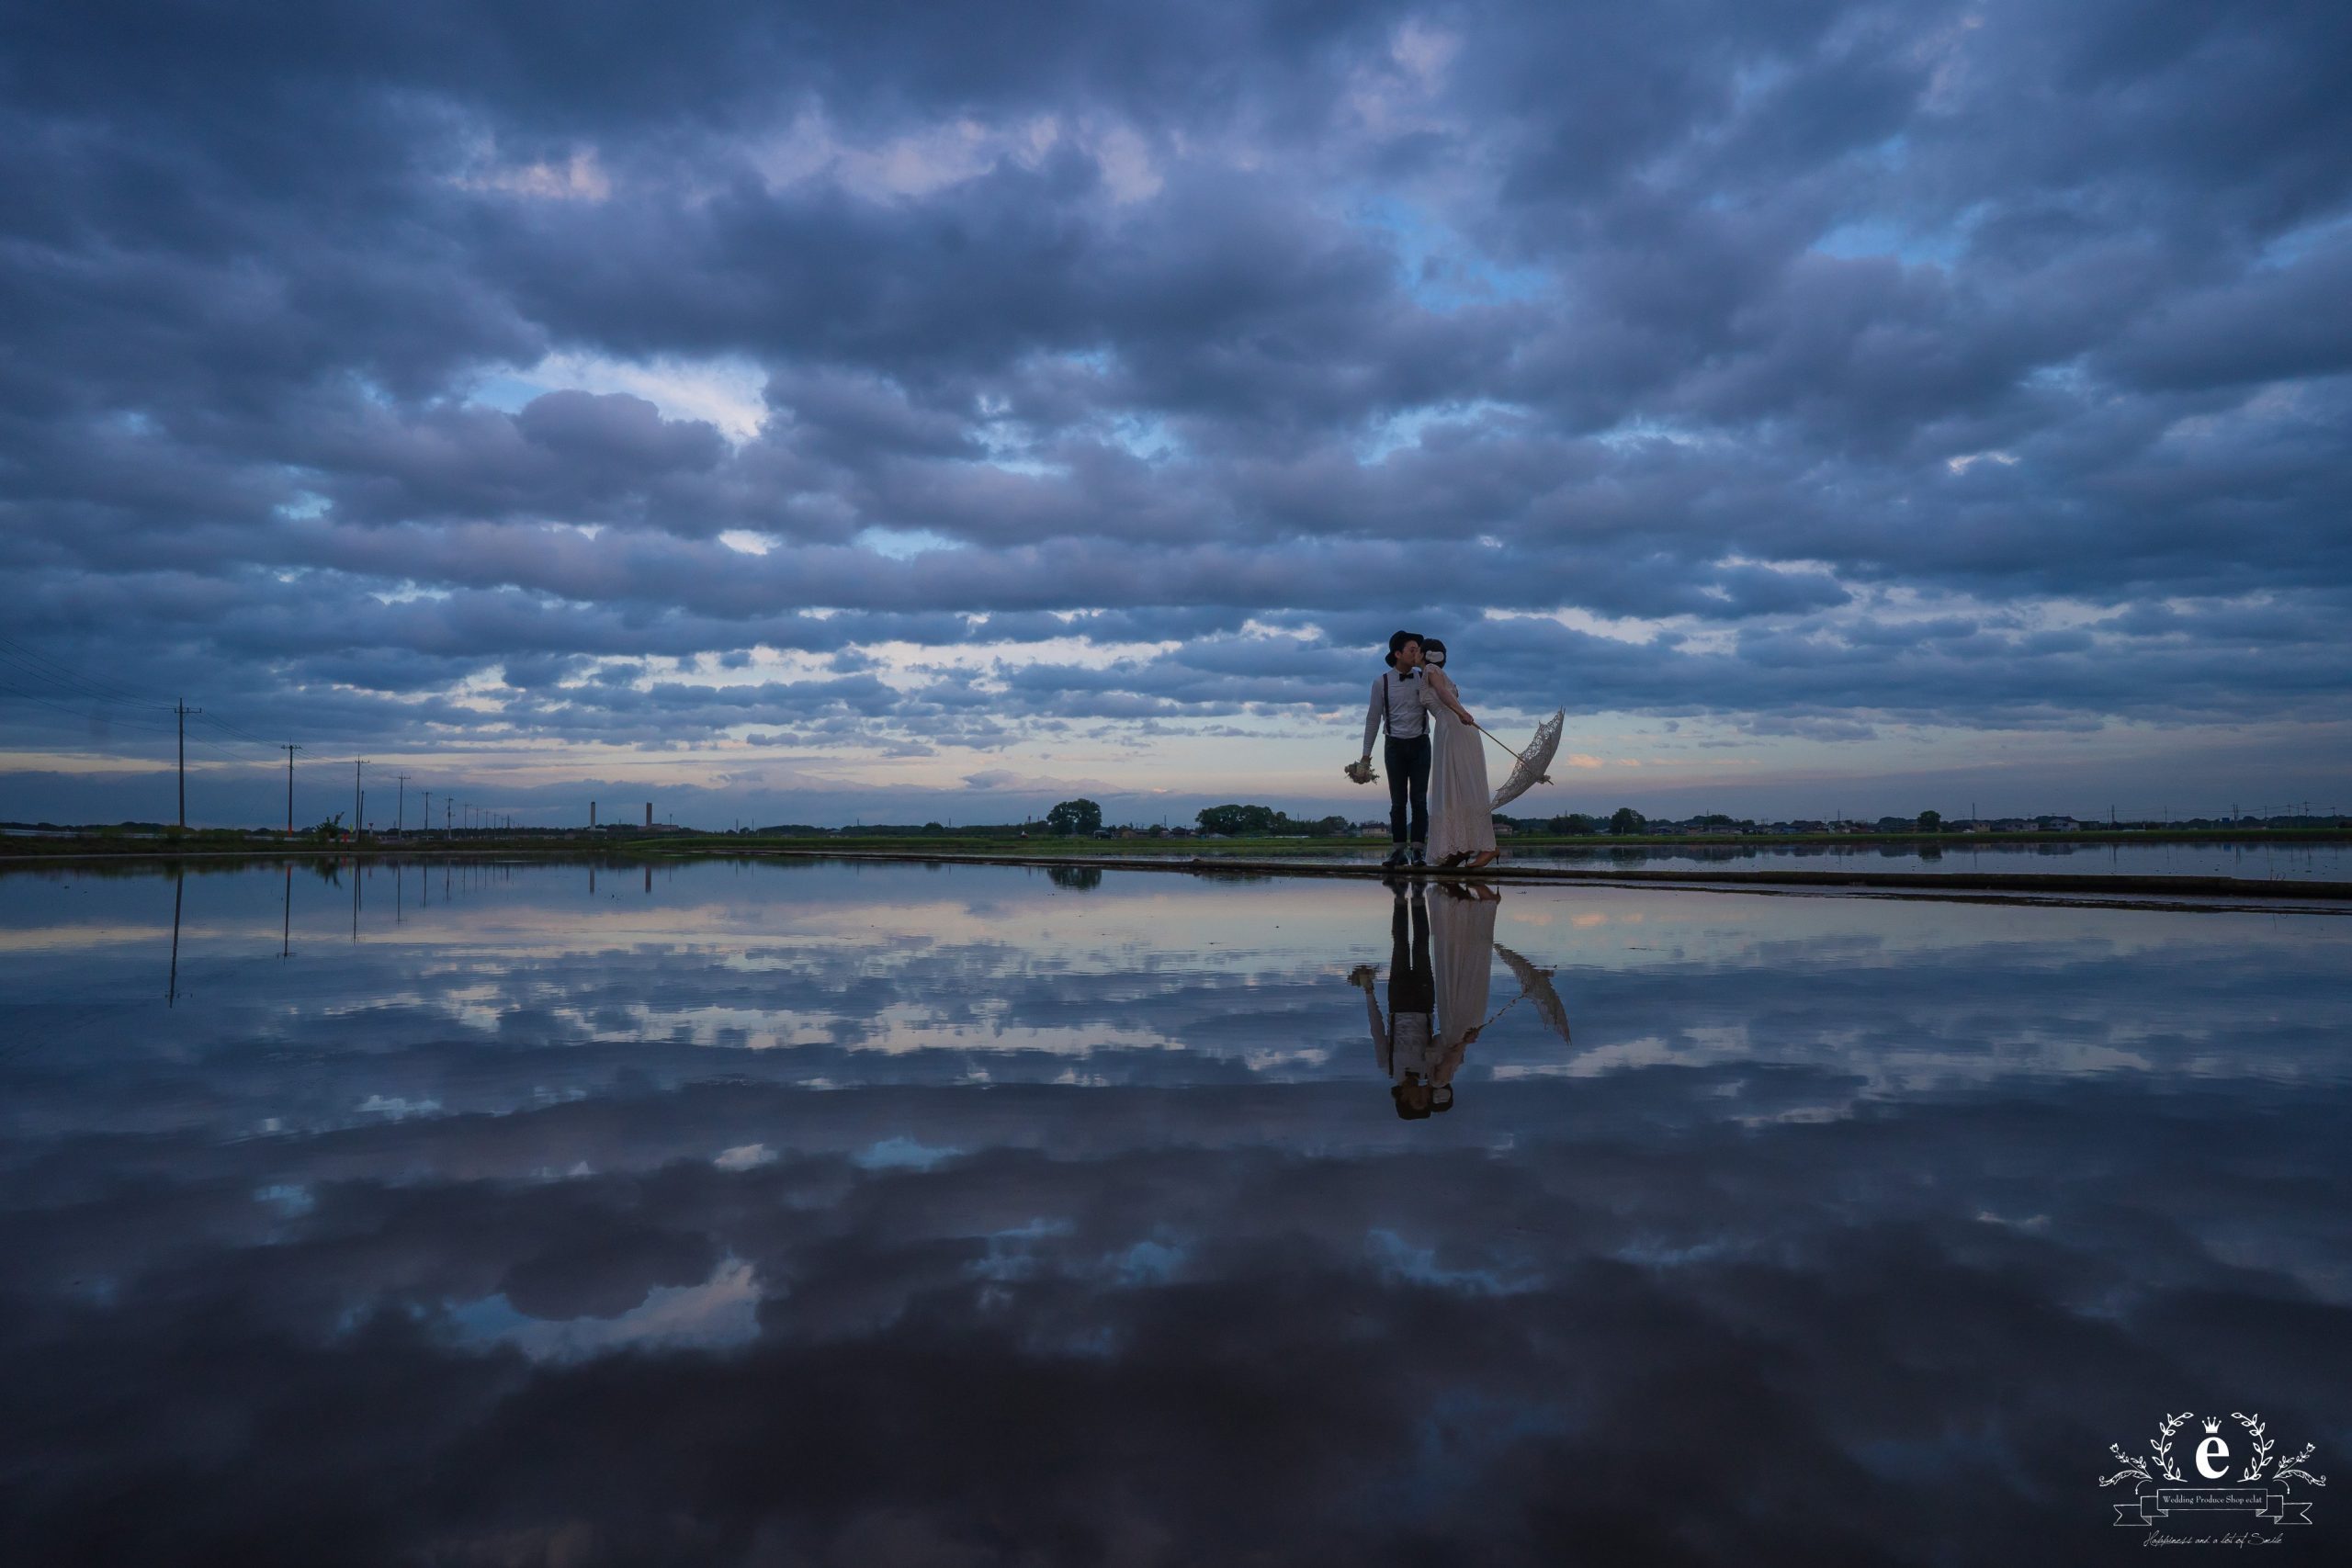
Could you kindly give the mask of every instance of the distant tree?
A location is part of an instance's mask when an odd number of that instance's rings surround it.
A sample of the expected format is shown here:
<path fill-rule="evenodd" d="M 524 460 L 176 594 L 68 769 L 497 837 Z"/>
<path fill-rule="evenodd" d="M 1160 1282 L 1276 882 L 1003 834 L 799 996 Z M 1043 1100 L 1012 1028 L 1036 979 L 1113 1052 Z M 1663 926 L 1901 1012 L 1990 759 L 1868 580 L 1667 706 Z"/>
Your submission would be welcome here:
<path fill-rule="evenodd" d="M 342 813 L 338 812 L 332 817 L 323 820 L 310 831 L 314 838 L 330 839 L 338 836 L 341 830 Z"/>
<path fill-rule="evenodd" d="M 1091 799 L 1080 798 L 1060 802 L 1046 814 L 1046 824 L 1050 830 L 1059 835 L 1090 834 L 1100 829 L 1102 818 L 1100 806 Z"/>
<path fill-rule="evenodd" d="M 1590 816 L 1580 813 L 1570 813 L 1553 818 L 1548 825 L 1550 830 L 1555 834 L 1584 836 L 1598 833 L 1601 825 Z"/>
<path fill-rule="evenodd" d="M 1611 815 L 1609 829 L 1611 834 L 1619 835 L 1640 834 L 1647 828 L 1646 819 L 1642 814 L 1628 807 L 1620 808 Z"/>
<path fill-rule="evenodd" d="M 1922 832 L 1938 833 L 1942 830 L 1942 819 L 1939 813 L 1934 810 L 1928 810 L 1920 813 L 1917 818 L 1917 826 Z"/>
<path fill-rule="evenodd" d="M 1258 837 L 1270 836 L 1289 826 L 1289 819 L 1282 813 L 1264 806 L 1230 803 L 1200 810 L 1196 819 L 1201 832 L 1236 837 Z"/>

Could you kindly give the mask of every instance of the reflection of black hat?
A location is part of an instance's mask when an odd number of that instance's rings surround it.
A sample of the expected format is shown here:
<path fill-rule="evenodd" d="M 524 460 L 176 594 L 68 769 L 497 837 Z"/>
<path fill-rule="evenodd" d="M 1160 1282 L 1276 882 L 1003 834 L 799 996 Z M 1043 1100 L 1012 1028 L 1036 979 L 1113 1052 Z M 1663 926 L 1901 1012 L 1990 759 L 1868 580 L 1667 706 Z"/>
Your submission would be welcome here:
<path fill-rule="evenodd" d="M 1420 634 L 1399 629 L 1392 635 L 1388 644 L 1388 651 L 1385 661 L 1392 669 L 1397 662 L 1396 654 L 1407 642 L 1419 642 L 1423 640 Z"/>

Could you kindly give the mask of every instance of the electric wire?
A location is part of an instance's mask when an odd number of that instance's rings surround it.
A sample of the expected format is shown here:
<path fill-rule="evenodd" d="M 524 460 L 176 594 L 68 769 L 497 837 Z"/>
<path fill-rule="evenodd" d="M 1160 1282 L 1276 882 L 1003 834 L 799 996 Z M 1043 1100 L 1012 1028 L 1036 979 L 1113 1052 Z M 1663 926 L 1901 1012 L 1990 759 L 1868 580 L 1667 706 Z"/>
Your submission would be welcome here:
<path fill-rule="evenodd" d="M 78 694 L 126 705 L 158 708 L 169 711 L 174 705 L 154 702 L 152 698 L 113 682 L 78 671 L 12 638 L 0 634 L 0 660 L 21 670 L 26 674 L 75 690 Z"/>

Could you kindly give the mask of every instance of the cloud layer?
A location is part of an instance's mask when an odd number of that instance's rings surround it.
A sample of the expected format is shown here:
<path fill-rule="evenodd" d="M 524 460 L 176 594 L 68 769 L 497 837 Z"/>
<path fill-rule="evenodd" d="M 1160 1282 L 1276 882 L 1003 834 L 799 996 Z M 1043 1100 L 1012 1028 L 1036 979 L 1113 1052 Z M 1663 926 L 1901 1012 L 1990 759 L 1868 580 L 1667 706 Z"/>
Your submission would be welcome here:
<path fill-rule="evenodd" d="M 291 20 L 266 8 L 154 13 L 129 46 L 107 17 L 28 8 L 0 54 L 0 296 L 15 326 L 0 376 L 0 558 L 19 646 L 154 703 L 183 693 L 256 735 L 442 759 L 556 741 L 628 752 L 794 747 L 836 783 L 952 784 L 990 766 L 1086 783 L 1074 750 L 1119 751 L 1091 778 L 1127 791 L 1246 736 L 1340 736 L 1370 648 L 1399 621 L 1446 626 L 1481 702 L 1653 727 L 1687 720 L 1765 767 L 1845 739 L 1849 769 L 1901 768 L 1905 736 L 2139 730 L 2188 746 L 2222 726 L 2341 719 L 2352 544 L 2346 524 L 2352 204 L 2346 20 L 2325 6 L 2147 14 L 2124 4 L 1600 8 L 1498 5 L 1304 10 L 1233 4 L 1154 18 L 1052 5 L 958 17 L 673 10 L 654 24 L 571 6 L 412 7 Z M 20 758 L 138 754 L 154 716 L 12 665 L 7 731 Z"/>

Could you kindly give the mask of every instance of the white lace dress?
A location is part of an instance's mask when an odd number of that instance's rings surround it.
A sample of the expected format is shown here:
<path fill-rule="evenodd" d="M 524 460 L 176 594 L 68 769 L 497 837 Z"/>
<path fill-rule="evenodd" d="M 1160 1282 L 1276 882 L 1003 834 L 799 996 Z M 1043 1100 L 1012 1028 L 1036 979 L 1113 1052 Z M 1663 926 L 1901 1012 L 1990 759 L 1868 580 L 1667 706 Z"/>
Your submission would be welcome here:
<path fill-rule="evenodd" d="M 1426 853 L 1432 865 L 1457 852 L 1491 851 L 1496 848 L 1485 750 L 1488 743 L 1476 728 L 1466 726 L 1438 698 L 1441 692 L 1460 702 L 1459 691 L 1442 670 L 1431 669 L 1423 686 L 1433 748 L 1430 797 L 1430 827 Z"/>
<path fill-rule="evenodd" d="M 1498 901 L 1434 891 L 1430 897 L 1436 998 L 1432 1054 L 1436 1059 L 1429 1073 L 1430 1082 L 1440 1085 L 1451 1082 L 1462 1063 L 1469 1032 L 1487 1022 Z"/>

